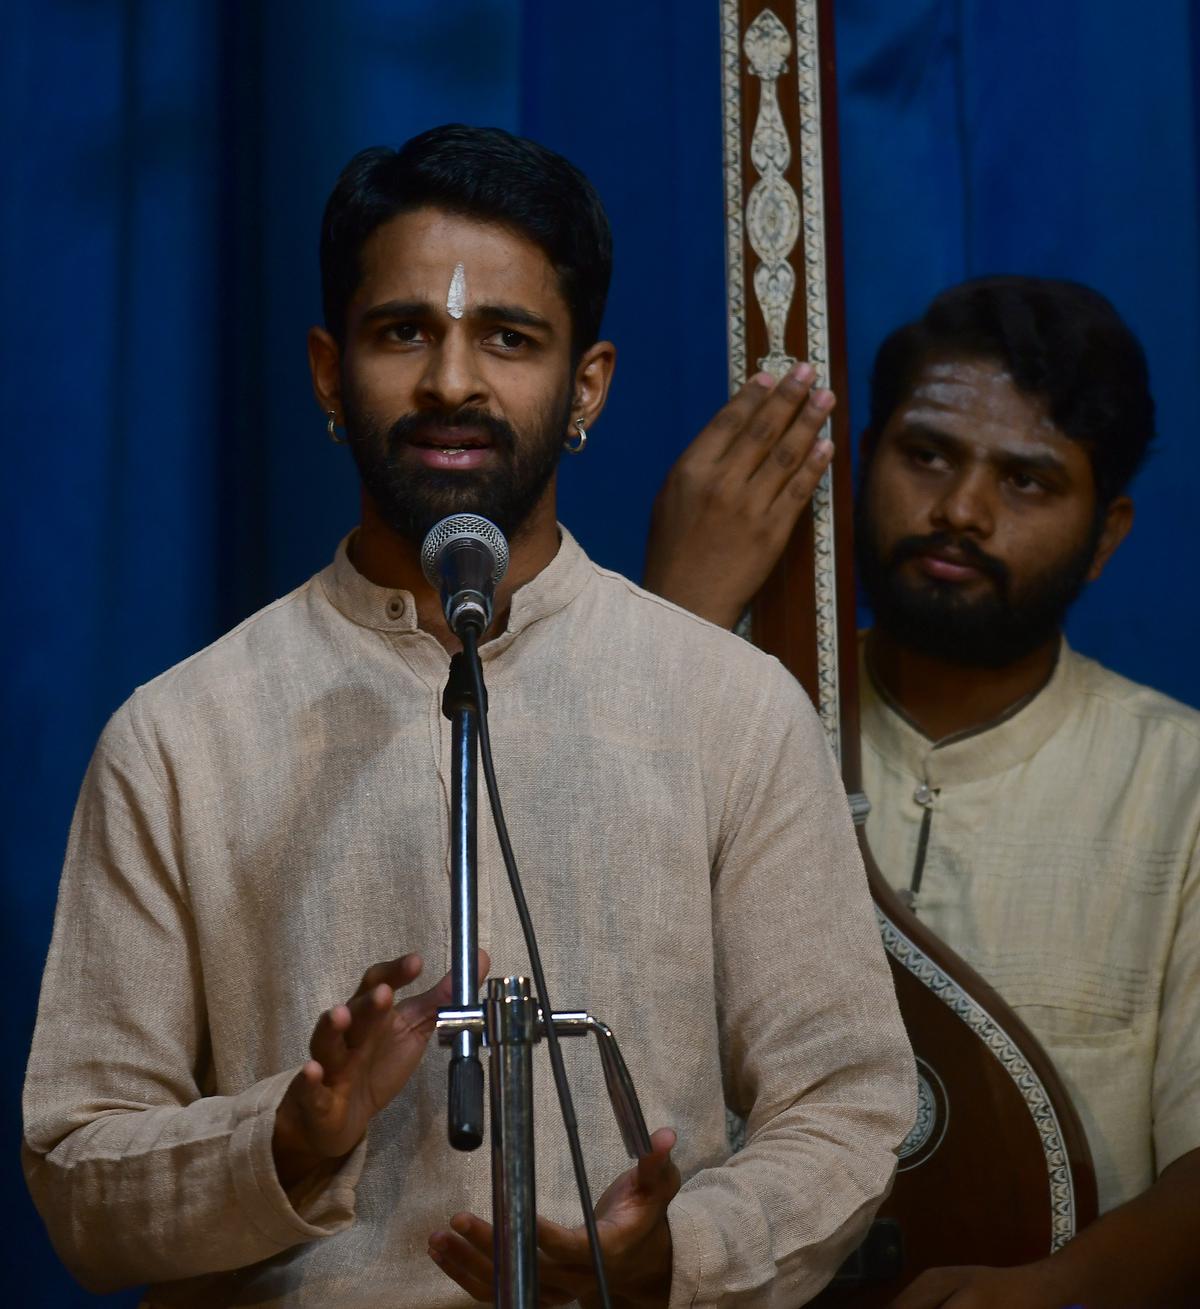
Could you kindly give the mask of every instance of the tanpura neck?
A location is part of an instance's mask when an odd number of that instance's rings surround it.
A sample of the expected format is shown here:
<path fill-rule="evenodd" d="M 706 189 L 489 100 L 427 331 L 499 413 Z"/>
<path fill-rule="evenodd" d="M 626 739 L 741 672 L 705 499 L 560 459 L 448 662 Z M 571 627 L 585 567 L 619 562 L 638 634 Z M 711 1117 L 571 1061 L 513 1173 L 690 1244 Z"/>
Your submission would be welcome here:
<path fill-rule="evenodd" d="M 1057 636 L 1024 658 L 998 669 L 967 668 L 923 655 L 897 644 L 883 632 L 872 630 L 867 639 L 867 660 L 870 673 L 887 696 L 920 731 L 932 741 L 988 726 L 1020 701 L 1040 690 L 1053 674 L 1060 640 Z"/>

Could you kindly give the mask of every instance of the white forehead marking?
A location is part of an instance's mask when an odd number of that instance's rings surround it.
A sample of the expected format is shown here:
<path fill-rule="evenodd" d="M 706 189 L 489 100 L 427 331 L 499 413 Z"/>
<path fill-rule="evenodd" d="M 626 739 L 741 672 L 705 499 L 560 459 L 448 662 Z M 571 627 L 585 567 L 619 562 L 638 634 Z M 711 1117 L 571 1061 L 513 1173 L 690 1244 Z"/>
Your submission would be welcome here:
<path fill-rule="evenodd" d="M 459 319 L 463 316 L 466 300 L 466 292 L 465 271 L 463 263 L 459 261 L 454 269 L 447 293 L 446 310 L 452 318 Z"/>

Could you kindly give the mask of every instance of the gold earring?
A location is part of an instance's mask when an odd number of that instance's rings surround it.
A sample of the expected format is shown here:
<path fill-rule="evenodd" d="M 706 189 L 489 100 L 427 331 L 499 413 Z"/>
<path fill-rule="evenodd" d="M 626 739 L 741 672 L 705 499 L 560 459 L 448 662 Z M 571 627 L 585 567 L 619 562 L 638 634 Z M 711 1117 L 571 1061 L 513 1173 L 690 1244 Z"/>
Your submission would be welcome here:
<path fill-rule="evenodd" d="M 337 434 L 336 415 L 336 411 L 330 409 L 327 413 L 327 423 L 326 428 L 329 439 L 336 444 L 347 444 L 346 437 L 341 437 Z"/>
<path fill-rule="evenodd" d="M 573 440 L 569 438 L 563 442 L 563 448 L 568 452 L 574 454 L 581 454 L 587 445 L 588 437 L 582 418 L 576 418 L 573 424 L 576 430 L 577 438 Z"/>

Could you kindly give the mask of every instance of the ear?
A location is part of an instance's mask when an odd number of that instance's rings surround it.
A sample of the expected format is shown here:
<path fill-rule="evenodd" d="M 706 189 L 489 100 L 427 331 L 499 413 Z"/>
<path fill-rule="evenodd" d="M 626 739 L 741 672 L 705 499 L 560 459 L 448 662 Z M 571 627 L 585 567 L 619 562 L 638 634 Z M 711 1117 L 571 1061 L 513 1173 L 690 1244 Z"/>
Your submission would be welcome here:
<path fill-rule="evenodd" d="M 324 327 L 313 326 L 309 330 L 307 338 L 308 357 L 314 392 L 323 414 L 334 411 L 338 423 L 343 424 L 342 385 L 340 351 L 335 340 Z"/>
<path fill-rule="evenodd" d="M 1092 582 L 1099 578 L 1108 561 L 1131 529 L 1134 518 L 1134 508 L 1132 500 L 1125 495 L 1114 499 L 1107 507 L 1100 537 L 1087 577 L 1088 582 Z"/>
<path fill-rule="evenodd" d="M 571 420 L 582 419 L 585 428 L 590 428 L 599 417 L 604 407 L 615 366 L 616 348 L 610 341 L 600 341 L 591 346 L 580 358 L 575 371 Z"/>

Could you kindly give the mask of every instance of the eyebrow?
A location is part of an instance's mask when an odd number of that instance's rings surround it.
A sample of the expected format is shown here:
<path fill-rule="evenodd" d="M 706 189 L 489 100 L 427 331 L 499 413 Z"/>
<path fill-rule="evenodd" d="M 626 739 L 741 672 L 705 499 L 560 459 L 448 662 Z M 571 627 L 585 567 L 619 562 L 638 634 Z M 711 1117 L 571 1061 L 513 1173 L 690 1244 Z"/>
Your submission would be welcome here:
<path fill-rule="evenodd" d="M 419 319 L 432 317 L 436 311 L 432 303 L 421 301 L 401 301 L 397 300 L 380 303 L 363 312 L 363 321 L 368 322 L 396 318 L 412 318 Z"/>
<path fill-rule="evenodd" d="M 1066 463 L 1050 450 L 1027 451 L 1003 448 L 993 454 L 991 462 L 1007 466 L 1051 473 L 1062 473 L 1066 471 Z M 966 449 L 971 442 L 921 421 L 904 422 L 899 436 L 921 439 L 942 447 L 958 450 Z"/>
<path fill-rule="evenodd" d="M 553 326 L 547 319 L 528 309 L 513 305 L 492 304 L 467 307 L 465 317 L 486 322 L 507 322 L 534 329 L 553 335 Z M 443 312 L 444 307 L 427 301 L 385 301 L 363 312 L 363 323 L 372 323 L 382 320 L 401 319 L 429 320 Z"/>
<path fill-rule="evenodd" d="M 553 327 L 548 319 L 520 306 L 495 304 L 477 306 L 467 311 L 471 316 L 487 321 L 502 321 L 511 322 L 553 334 Z"/>

